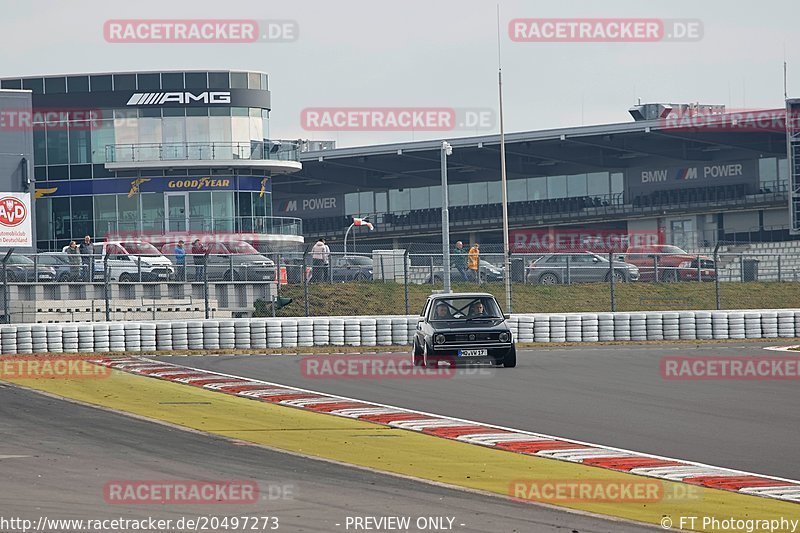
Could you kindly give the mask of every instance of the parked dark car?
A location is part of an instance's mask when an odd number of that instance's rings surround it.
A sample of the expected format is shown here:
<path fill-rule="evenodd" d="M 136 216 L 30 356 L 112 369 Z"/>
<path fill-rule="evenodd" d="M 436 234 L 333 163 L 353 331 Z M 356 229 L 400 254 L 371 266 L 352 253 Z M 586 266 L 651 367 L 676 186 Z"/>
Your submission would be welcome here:
<path fill-rule="evenodd" d="M 259 252 L 251 245 L 244 241 L 234 241 L 232 242 L 215 242 L 203 244 L 205 248 L 209 253 L 206 269 L 207 276 L 210 281 L 274 281 L 276 277 L 276 268 L 273 261 Z M 185 276 L 189 279 L 194 279 L 195 265 L 191 251 L 191 246 L 186 246 Z M 175 263 L 175 250 L 177 243 L 170 243 L 163 246 L 160 251 Z"/>
<path fill-rule="evenodd" d="M 658 281 L 672 282 L 683 281 L 697 281 L 698 277 L 703 281 L 714 281 L 716 276 L 715 263 L 711 257 L 694 255 L 689 253 L 678 247 L 670 245 L 650 245 L 646 246 L 629 247 L 624 256 L 625 261 L 635 265 L 640 269 L 642 281 L 655 281 L 657 276 Z M 698 258 L 700 262 L 700 272 L 698 276 Z"/>
<path fill-rule="evenodd" d="M 413 365 L 418 366 L 437 366 L 441 360 L 454 365 L 461 363 L 486 362 L 507 367 L 516 367 L 516 350 L 509 327 L 494 296 L 486 293 L 448 293 L 429 296 L 419 318 L 412 349 Z"/>
<path fill-rule="evenodd" d="M 496 282 L 504 280 L 503 269 L 498 267 L 491 263 L 485 260 L 480 260 L 479 267 L 481 282 Z M 440 265 L 435 268 L 432 276 L 428 276 L 426 283 L 443 283 L 443 271 Z M 451 281 L 459 282 L 463 281 L 463 277 L 460 271 L 455 268 L 451 267 Z M 467 281 L 475 281 L 473 271 L 467 271 L 468 275 L 472 277 Z"/>
<path fill-rule="evenodd" d="M 332 258 L 331 271 L 331 279 L 334 281 L 371 281 L 373 278 L 373 261 L 370 257 L 362 256 L 345 256 L 343 257 L 336 257 Z"/>
<path fill-rule="evenodd" d="M 38 255 L 36 261 L 39 266 L 39 271 L 43 266 L 52 267 L 55 271 L 55 281 L 62 282 L 77 281 L 81 280 L 81 264 L 71 265 L 68 254 L 61 252 L 47 252 Z"/>
<path fill-rule="evenodd" d="M 540 257 L 531 263 L 527 277 L 527 282 L 548 285 L 566 283 L 569 279 L 569 283 L 597 282 L 606 282 L 610 280 L 611 271 L 608 259 L 595 253 L 587 252 L 575 254 L 547 254 Z M 634 265 L 621 261 L 615 261 L 613 270 L 615 281 L 620 282 L 634 281 L 639 279 L 639 269 Z"/>
<path fill-rule="evenodd" d="M 53 267 L 42 265 L 37 268 L 33 260 L 25 256 L 17 254 L 11 254 L 6 263 L 6 280 L 9 282 L 32 282 L 36 281 L 43 282 L 53 282 L 56 278 L 56 272 Z"/>

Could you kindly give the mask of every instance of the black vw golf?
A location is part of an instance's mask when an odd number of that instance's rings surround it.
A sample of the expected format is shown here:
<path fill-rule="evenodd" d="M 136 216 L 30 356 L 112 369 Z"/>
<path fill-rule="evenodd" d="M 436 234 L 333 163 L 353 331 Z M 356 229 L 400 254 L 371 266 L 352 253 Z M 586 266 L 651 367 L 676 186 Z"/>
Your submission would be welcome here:
<path fill-rule="evenodd" d="M 485 293 L 448 293 L 432 295 L 428 298 L 419 319 L 413 343 L 413 361 L 415 366 L 437 366 L 440 360 L 451 364 L 480 362 L 488 362 L 506 367 L 516 367 L 516 351 L 511 333 L 499 306 L 493 295 Z"/>

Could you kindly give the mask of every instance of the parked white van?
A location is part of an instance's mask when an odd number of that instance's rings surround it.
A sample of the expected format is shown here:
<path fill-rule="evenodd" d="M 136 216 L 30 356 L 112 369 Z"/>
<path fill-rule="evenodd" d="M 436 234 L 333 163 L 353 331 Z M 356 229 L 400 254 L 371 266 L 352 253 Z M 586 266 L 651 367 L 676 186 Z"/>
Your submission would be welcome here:
<path fill-rule="evenodd" d="M 175 271 L 170 260 L 151 244 L 143 241 L 133 240 L 126 241 L 111 241 L 100 243 L 95 243 L 94 280 L 102 280 L 105 266 L 105 259 L 108 255 L 109 280 L 125 282 L 138 281 L 166 281 L 172 279 Z"/>

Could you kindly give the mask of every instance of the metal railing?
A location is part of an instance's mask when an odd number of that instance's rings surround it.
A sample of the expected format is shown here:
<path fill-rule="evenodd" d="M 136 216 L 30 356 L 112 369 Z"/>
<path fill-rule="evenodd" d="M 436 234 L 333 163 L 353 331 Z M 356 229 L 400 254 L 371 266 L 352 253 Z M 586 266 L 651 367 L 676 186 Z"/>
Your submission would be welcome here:
<path fill-rule="evenodd" d="M 184 160 L 211 161 L 260 160 L 299 161 L 299 148 L 297 141 L 275 140 L 267 141 L 233 142 L 184 142 L 162 143 L 140 143 L 107 145 L 105 149 L 107 163 L 127 162 L 175 161 Z"/>

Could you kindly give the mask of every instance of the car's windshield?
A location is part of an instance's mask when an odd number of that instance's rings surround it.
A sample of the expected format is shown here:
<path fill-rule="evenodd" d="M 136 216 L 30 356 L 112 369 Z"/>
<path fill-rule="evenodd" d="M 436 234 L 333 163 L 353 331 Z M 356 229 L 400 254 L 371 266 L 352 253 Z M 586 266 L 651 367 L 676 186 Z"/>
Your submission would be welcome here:
<path fill-rule="evenodd" d="M 127 242 L 122 245 L 127 252 L 131 255 L 148 256 L 157 256 L 162 254 L 151 244 L 144 242 Z"/>
<path fill-rule="evenodd" d="M 24 265 L 28 266 L 34 264 L 33 260 L 32 260 L 27 257 L 19 255 L 13 254 L 8 258 L 8 264 Z"/>
<path fill-rule="evenodd" d="M 476 297 L 465 297 L 437 298 L 431 308 L 429 319 L 434 321 L 441 320 L 466 320 L 472 318 L 498 318 L 502 316 L 500 309 L 495 299 L 491 297 L 478 296 Z"/>
<path fill-rule="evenodd" d="M 258 250 L 248 243 L 244 241 L 238 241 L 234 242 L 224 243 L 225 248 L 232 254 L 242 254 L 255 255 L 259 254 Z"/>
<path fill-rule="evenodd" d="M 373 263 L 372 259 L 368 257 L 358 256 L 349 256 L 345 258 L 347 264 L 357 266 L 361 266 L 372 267 Z"/>

